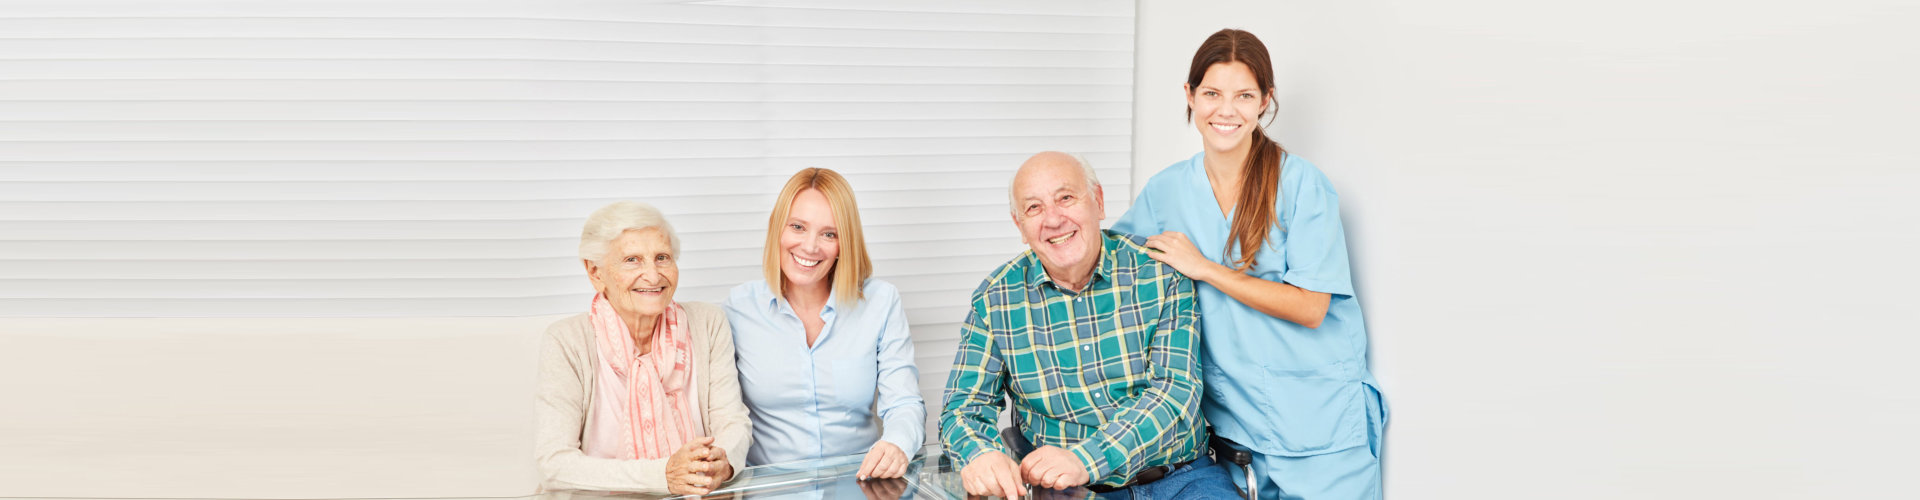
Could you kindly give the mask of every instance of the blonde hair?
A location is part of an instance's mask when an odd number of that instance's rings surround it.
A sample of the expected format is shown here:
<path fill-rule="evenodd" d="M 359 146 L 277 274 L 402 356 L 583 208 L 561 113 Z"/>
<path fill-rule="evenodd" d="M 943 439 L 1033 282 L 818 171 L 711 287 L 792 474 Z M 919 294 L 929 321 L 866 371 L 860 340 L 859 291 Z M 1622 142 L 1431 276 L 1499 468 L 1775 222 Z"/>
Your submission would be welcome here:
<path fill-rule="evenodd" d="M 680 240 L 661 212 L 648 204 L 629 201 L 618 201 L 602 207 L 589 215 L 582 231 L 579 253 L 581 259 L 597 264 L 601 264 L 611 243 L 626 231 L 657 229 L 668 237 L 671 255 L 677 260 L 680 253 Z"/>
<path fill-rule="evenodd" d="M 826 199 L 833 213 L 834 223 L 838 231 L 839 256 L 831 269 L 832 290 L 842 304 L 850 306 L 863 299 L 862 286 L 872 273 L 872 264 L 867 254 L 860 220 L 854 195 L 850 185 L 840 174 L 826 168 L 806 168 L 793 175 L 779 194 L 769 218 L 767 236 L 764 249 L 763 272 L 768 287 L 777 295 L 784 296 L 785 279 L 780 267 L 782 256 L 780 238 L 791 212 L 792 205 L 799 193 L 809 189 L 819 190 Z"/>

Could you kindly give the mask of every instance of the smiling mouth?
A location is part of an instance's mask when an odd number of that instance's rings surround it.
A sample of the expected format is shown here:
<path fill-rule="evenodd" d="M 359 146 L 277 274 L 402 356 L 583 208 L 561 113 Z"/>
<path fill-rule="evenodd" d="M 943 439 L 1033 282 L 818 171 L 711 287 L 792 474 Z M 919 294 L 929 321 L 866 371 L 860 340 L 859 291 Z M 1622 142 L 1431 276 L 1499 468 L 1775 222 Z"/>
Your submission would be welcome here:
<path fill-rule="evenodd" d="M 1234 124 L 1230 124 L 1210 123 L 1210 126 L 1217 132 L 1223 134 L 1228 134 L 1237 130 L 1242 125 Z"/>
<path fill-rule="evenodd" d="M 1056 245 L 1066 241 L 1077 234 L 1077 229 L 1076 231 L 1070 232 L 1057 237 L 1045 240 L 1050 244 L 1054 244 Z"/>
<path fill-rule="evenodd" d="M 662 287 L 642 288 L 632 288 L 631 291 L 638 293 L 662 293 L 667 287 L 661 286 Z"/>
<path fill-rule="evenodd" d="M 809 260 L 803 259 L 794 254 L 792 257 L 794 261 L 801 266 L 807 268 L 811 268 L 816 266 L 823 262 L 823 260 Z"/>

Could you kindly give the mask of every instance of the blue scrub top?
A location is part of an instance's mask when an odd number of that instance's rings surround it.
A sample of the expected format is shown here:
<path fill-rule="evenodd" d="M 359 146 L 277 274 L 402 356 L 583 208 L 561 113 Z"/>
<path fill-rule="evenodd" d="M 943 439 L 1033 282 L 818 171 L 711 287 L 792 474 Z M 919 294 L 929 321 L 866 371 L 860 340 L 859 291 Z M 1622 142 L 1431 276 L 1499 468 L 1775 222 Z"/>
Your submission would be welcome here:
<path fill-rule="evenodd" d="M 1328 312 L 1319 329 L 1311 329 L 1255 310 L 1206 283 L 1196 282 L 1201 318 L 1205 394 L 1202 409 L 1218 434 L 1266 455 L 1311 456 L 1367 445 L 1385 422 L 1384 406 L 1366 363 L 1366 335 L 1360 305 L 1354 294 L 1337 195 L 1320 169 L 1296 155 L 1287 154 L 1281 166 L 1280 227 L 1271 230 L 1249 275 L 1332 295 Z M 1167 168 L 1151 178 L 1126 214 L 1113 224 L 1112 230 L 1149 236 L 1170 230 L 1185 233 L 1207 259 L 1231 267 L 1239 254 L 1237 244 L 1228 250 L 1230 219 L 1222 214 L 1206 177 L 1203 152 Z M 1370 426 L 1367 401 L 1372 398 L 1381 413 Z"/>

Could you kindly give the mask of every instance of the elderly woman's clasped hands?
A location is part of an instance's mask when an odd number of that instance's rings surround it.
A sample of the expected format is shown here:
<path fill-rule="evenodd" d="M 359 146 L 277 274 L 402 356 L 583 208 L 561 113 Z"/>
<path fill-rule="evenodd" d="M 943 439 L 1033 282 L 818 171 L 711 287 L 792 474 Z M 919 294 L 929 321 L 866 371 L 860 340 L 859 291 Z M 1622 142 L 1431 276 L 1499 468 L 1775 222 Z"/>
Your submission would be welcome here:
<path fill-rule="evenodd" d="M 734 472 L 727 460 L 725 449 L 712 445 L 713 437 L 701 437 L 686 443 L 669 457 L 666 467 L 666 476 L 669 493 L 700 495 L 710 492 L 714 487 L 730 479 Z"/>

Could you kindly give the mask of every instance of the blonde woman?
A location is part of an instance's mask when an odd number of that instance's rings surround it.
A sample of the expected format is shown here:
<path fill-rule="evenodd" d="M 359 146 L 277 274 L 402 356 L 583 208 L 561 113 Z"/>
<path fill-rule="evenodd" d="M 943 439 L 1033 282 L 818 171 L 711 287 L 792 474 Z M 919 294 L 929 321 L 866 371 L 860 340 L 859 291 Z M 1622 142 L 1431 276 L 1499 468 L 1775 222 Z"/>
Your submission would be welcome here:
<path fill-rule="evenodd" d="M 781 192 L 770 215 L 763 262 L 764 279 L 738 285 L 723 304 L 732 325 L 743 392 L 754 422 L 754 440 L 746 460 L 751 465 L 867 453 L 857 474 L 860 479 L 901 477 L 911 456 L 923 443 L 925 408 L 919 393 L 914 351 L 897 288 L 873 278 L 853 193 L 845 178 L 831 170 L 811 167 L 793 175 Z"/>
<path fill-rule="evenodd" d="M 752 428 L 741 399 L 734 364 L 733 338 L 724 313 L 712 304 L 674 302 L 678 281 L 679 239 L 662 215 L 649 205 L 619 201 L 591 213 L 583 229 L 579 254 L 596 294 L 587 312 L 556 322 L 546 330 L 540 357 L 540 383 L 537 404 L 537 458 L 544 489 L 706 494 L 742 467 Z"/>

